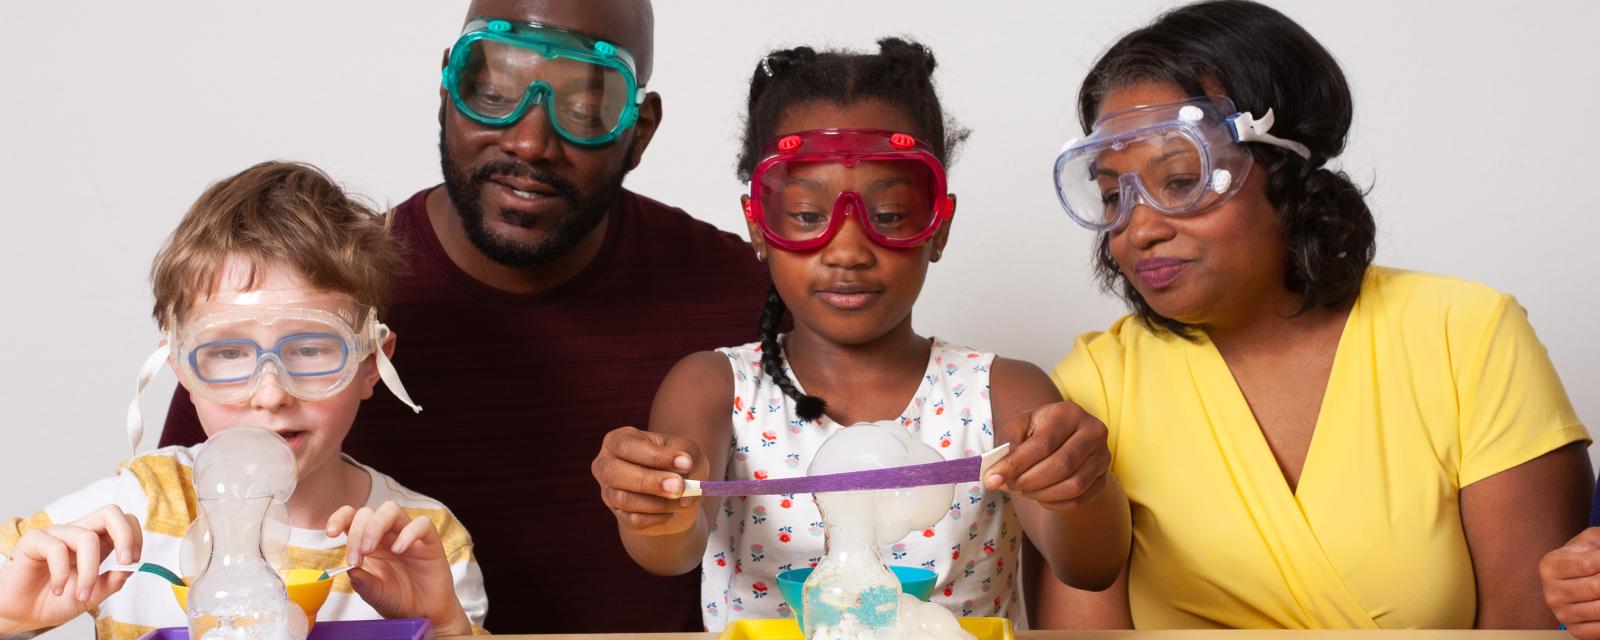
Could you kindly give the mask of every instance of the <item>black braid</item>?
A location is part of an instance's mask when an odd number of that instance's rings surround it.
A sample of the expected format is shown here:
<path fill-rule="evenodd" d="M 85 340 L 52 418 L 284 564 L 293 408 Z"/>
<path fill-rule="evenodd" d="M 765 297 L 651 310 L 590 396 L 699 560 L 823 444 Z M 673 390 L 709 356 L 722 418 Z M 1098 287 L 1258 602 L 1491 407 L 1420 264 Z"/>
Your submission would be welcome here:
<path fill-rule="evenodd" d="M 758 324 L 758 336 L 761 342 L 763 371 L 773 380 L 785 395 L 796 402 L 796 413 L 802 420 L 813 421 L 821 417 L 827 404 L 819 397 L 802 394 L 790 379 L 784 369 L 782 362 L 782 345 L 778 339 L 779 329 L 787 309 L 775 285 L 770 288 Z"/>

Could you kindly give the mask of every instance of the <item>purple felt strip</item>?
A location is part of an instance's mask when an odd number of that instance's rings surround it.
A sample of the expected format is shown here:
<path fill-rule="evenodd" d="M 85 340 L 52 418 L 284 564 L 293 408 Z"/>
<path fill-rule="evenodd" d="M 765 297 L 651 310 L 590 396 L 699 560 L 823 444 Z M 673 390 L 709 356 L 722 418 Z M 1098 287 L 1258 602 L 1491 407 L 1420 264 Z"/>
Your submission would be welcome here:
<path fill-rule="evenodd" d="M 769 495 L 901 488 L 978 481 L 982 465 L 982 456 L 972 456 L 955 460 L 870 470 L 802 477 L 739 481 L 707 481 L 699 483 L 702 495 L 711 496 Z"/>

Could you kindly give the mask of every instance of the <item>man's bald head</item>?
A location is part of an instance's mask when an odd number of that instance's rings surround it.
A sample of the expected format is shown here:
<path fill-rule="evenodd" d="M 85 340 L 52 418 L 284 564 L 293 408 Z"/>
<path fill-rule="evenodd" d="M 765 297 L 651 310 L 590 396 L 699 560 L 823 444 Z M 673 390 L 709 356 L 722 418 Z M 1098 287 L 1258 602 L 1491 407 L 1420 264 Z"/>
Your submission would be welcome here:
<path fill-rule="evenodd" d="M 637 67 L 636 72 L 640 85 L 646 85 L 650 79 L 653 65 L 653 10 L 650 0 L 473 0 L 467 12 L 466 20 L 481 17 L 490 17 L 516 21 L 530 21 L 570 30 L 599 38 L 621 46 L 633 55 Z"/>

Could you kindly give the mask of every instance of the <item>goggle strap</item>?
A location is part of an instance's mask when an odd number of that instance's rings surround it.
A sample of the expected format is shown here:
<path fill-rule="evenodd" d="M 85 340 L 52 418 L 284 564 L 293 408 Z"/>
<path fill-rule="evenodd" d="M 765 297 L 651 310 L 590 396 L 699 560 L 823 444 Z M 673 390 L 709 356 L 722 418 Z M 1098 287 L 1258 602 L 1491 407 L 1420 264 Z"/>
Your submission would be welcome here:
<path fill-rule="evenodd" d="M 422 407 L 413 401 L 401 382 L 397 370 L 389 359 L 383 348 L 383 343 L 389 335 L 389 330 L 387 326 L 377 322 L 374 327 L 374 348 L 377 358 L 377 365 L 381 380 L 393 394 L 416 413 L 422 412 Z"/>
<path fill-rule="evenodd" d="M 143 435 L 143 423 L 139 403 L 143 390 L 159 371 L 169 357 L 170 351 L 170 344 L 163 344 L 156 349 L 141 366 L 137 377 L 135 394 L 130 404 L 127 415 L 126 425 L 132 453 L 136 454 Z"/>
<path fill-rule="evenodd" d="M 1262 118 L 1258 119 L 1248 112 L 1242 112 L 1230 118 L 1235 139 L 1240 142 L 1259 142 L 1289 150 L 1307 160 L 1311 159 L 1311 152 L 1308 147 L 1303 144 L 1274 136 L 1268 132 L 1275 122 L 1275 115 L 1270 108 Z"/>

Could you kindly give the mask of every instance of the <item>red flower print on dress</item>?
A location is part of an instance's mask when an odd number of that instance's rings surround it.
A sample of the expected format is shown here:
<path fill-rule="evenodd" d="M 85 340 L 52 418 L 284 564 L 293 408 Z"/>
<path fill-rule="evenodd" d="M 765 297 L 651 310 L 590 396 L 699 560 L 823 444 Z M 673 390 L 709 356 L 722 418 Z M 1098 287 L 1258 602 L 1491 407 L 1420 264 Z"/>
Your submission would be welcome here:
<path fill-rule="evenodd" d="M 928 538 L 932 538 L 935 536 L 935 532 L 933 528 L 927 528 L 922 533 L 923 537 Z"/>
<path fill-rule="evenodd" d="M 769 475 L 767 471 L 763 470 L 757 470 L 753 472 L 753 476 L 755 480 L 764 480 L 768 479 Z"/>

